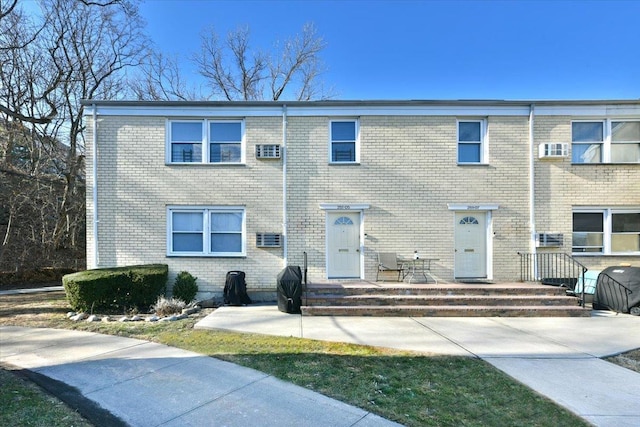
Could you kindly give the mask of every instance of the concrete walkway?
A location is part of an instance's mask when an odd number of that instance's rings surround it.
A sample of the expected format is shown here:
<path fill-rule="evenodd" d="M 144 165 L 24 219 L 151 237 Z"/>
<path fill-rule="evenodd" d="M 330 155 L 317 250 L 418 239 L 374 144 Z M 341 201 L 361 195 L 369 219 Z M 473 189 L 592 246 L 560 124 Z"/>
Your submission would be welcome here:
<path fill-rule="evenodd" d="M 432 354 L 474 356 L 482 359 L 596 426 L 635 427 L 640 426 L 640 374 L 599 359 L 640 347 L 640 317 L 606 312 L 595 312 L 590 318 L 443 318 L 423 317 L 409 318 L 387 317 L 309 317 L 282 313 L 273 305 L 252 305 L 244 307 L 224 307 L 217 310 L 197 324 L 196 328 L 208 328 L 346 342 L 411 350 Z"/>
<path fill-rule="evenodd" d="M 58 396 L 60 393 L 95 417 L 91 420 L 98 426 L 208 426 L 335 426 L 376 427 L 400 425 L 360 409 L 277 379 L 264 373 L 191 352 L 140 340 L 78 331 L 13 327 L 0 327 L 0 362 L 34 372 L 31 378 Z"/>
<path fill-rule="evenodd" d="M 302 388 L 283 382 L 263 373 L 194 353 L 140 340 L 75 331 L 12 327 L 0 327 L 0 361 L 35 373 L 51 388 L 69 386 L 76 388 L 66 391 L 97 406 L 93 410 L 107 412 L 100 425 L 167 426 L 211 425 L 228 426 L 377 426 L 398 425 L 375 415 Z M 600 360 L 600 358 L 640 347 L 640 317 L 600 312 L 589 318 L 444 318 L 306 317 L 278 312 L 276 305 L 251 305 L 246 307 L 222 307 L 197 323 L 197 327 L 345 342 L 412 350 L 430 354 L 457 355 L 479 357 L 597 426 L 640 426 L 640 374 Z"/>

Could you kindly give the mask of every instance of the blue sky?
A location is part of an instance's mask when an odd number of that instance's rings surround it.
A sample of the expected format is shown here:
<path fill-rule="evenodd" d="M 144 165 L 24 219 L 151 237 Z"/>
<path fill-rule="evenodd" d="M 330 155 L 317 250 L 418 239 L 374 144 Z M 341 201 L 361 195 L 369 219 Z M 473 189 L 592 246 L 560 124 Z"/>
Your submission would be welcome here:
<path fill-rule="evenodd" d="M 336 99 L 605 99 L 640 99 L 640 1 L 346 1 L 238 1 L 146 0 L 141 9 L 150 37 L 163 52 L 182 55 L 183 60 L 199 48 L 199 33 L 211 25 L 222 35 L 242 25 L 249 25 L 254 44 L 268 47 L 301 31 L 304 23 L 313 22 L 327 45 L 321 56 L 327 68 L 324 82 L 335 89 Z"/>

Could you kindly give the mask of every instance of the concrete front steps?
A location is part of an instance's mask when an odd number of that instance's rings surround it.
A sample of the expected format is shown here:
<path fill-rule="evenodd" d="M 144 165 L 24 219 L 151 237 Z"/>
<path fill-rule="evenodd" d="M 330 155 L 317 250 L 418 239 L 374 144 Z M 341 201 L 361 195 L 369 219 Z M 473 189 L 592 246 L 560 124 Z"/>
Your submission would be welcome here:
<path fill-rule="evenodd" d="M 302 296 L 301 314 L 311 316 L 347 316 L 476 317 L 589 317 L 592 310 L 581 308 L 578 298 L 566 295 L 565 288 L 529 283 L 485 284 L 420 284 L 357 282 L 341 282 L 308 284 L 306 292 Z"/>

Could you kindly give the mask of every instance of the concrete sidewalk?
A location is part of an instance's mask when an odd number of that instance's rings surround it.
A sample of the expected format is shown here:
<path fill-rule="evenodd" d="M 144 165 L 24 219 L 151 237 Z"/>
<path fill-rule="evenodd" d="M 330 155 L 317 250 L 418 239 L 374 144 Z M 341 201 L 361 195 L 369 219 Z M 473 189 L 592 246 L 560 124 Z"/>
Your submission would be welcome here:
<path fill-rule="evenodd" d="M 589 318 L 462 318 L 402 317 L 307 317 L 279 312 L 275 305 L 251 305 L 244 307 L 221 307 L 197 324 L 195 328 L 228 330 L 380 346 L 417 351 L 432 354 L 474 356 L 482 359 L 596 426 L 640 426 L 640 374 L 599 359 L 640 347 L 640 317 L 597 311 Z"/>
<path fill-rule="evenodd" d="M 140 340 L 76 331 L 13 327 L 0 327 L 0 361 L 31 371 L 53 382 L 75 388 L 71 393 L 101 407 L 104 412 L 114 415 L 99 425 L 166 426 L 214 425 L 229 426 L 377 426 L 398 425 L 380 417 L 313 392 L 278 380 L 267 374 L 190 352 Z M 276 305 L 251 305 L 244 307 L 221 307 L 199 322 L 196 328 L 219 329 L 389 347 L 433 354 L 479 357 L 597 426 L 640 426 L 640 374 L 603 361 L 599 358 L 640 347 L 640 318 L 597 311 L 591 318 L 444 318 L 306 317 L 278 312 Z"/>
<path fill-rule="evenodd" d="M 31 371 L 47 379 L 48 388 L 61 387 L 68 396 L 70 387 L 76 388 L 71 399 L 92 401 L 94 406 L 88 410 L 107 412 L 96 425 L 105 426 L 203 426 L 207 425 L 228 426 L 346 426 L 366 427 L 399 425 L 378 416 L 311 391 L 279 380 L 264 373 L 187 351 L 139 340 L 78 331 L 13 327 L 0 327 L 0 362 Z"/>

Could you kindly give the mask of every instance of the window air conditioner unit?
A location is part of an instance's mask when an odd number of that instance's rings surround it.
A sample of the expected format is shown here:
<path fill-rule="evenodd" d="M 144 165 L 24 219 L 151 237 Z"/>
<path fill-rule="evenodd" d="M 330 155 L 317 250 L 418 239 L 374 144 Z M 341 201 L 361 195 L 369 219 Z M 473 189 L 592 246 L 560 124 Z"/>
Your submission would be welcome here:
<path fill-rule="evenodd" d="M 563 247 L 563 233 L 536 233 L 536 247 Z"/>
<path fill-rule="evenodd" d="M 256 158 L 261 159 L 279 159 L 281 156 L 281 149 L 280 145 L 275 144 L 265 144 L 263 145 L 256 145 Z"/>
<path fill-rule="evenodd" d="M 568 156 L 568 143 L 541 143 L 539 146 L 539 158 L 563 158 Z"/>
<path fill-rule="evenodd" d="M 256 233 L 256 247 L 275 248 L 282 246 L 282 235 L 275 233 Z"/>

